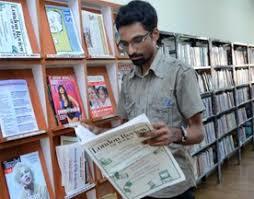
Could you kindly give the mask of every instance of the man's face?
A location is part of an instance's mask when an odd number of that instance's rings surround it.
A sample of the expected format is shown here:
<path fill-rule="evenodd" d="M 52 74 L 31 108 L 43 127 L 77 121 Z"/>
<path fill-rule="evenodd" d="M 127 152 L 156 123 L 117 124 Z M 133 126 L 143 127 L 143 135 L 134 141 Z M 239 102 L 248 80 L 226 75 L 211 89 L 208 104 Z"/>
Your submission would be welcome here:
<path fill-rule="evenodd" d="M 120 42 L 125 48 L 125 50 L 128 54 L 133 63 L 138 66 L 143 66 L 143 65 L 148 63 L 152 59 L 155 52 L 157 40 L 158 40 L 157 33 L 157 28 L 154 32 L 150 32 L 144 29 L 141 23 L 138 22 L 133 24 L 120 27 L 119 30 L 120 38 Z"/>

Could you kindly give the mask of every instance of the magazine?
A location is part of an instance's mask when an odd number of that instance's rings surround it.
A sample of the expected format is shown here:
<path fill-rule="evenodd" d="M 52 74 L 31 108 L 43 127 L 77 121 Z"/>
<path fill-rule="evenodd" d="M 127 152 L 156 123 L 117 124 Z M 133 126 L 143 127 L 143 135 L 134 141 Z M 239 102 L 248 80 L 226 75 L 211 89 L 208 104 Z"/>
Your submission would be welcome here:
<path fill-rule="evenodd" d="M 56 151 L 58 163 L 61 171 L 61 177 L 62 184 L 65 188 L 65 191 L 67 195 L 71 195 L 74 193 L 84 189 L 91 185 L 88 181 L 88 172 L 89 172 L 87 159 L 85 154 L 85 150 L 81 147 L 80 142 L 77 142 L 72 144 L 60 145 L 56 147 Z"/>
<path fill-rule="evenodd" d="M 57 54 L 63 55 L 66 54 L 82 54 L 84 53 L 81 46 L 80 42 L 77 36 L 76 28 L 75 27 L 73 18 L 72 13 L 69 7 L 46 5 L 46 11 L 50 29 L 55 47 Z"/>
<path fill-rule="evenodd" d="M 111 116 L 114 114 L 113 106 L 110 98 L 110 94 L 106 85 L 103 75 L 96 75 L 94 76 L 88 76 L 88 95 L 89 105 L 90 115 L 92 119 L 101 118 L 103 118 Z"/>
<path fill-rule="evenodd" d="M 121 86 L 123 78 L 123 76 L 127 74 L 131 71 L 134 66 L 132 63 L 119 63 L 118 66 L 118 77 L 117 75 L 118 79 L 118 85 L 119 91 L 121 90 Z"/>
<path fill-rule="evenodd" d="M 15 158 L 3 162 L 3 167 L 9 193 L 10 199 L 49 199 L 49 194 L 44 176 L 40 159 L 38 152 L 34 152 L 25 154 Z"/>
<path fill-rule="evenodd" d="M 151 132 L 153 128 L 145 114 L 143 114 L 120 126 L 105 132 L 92 138 L 89 135 L 87 141 L 84 135 L 81 143 L 92 160 L 94 161 L 101 171 L 122 196 L 123 198 L 130 199 L 139 199 L 158 191 L 166 187 L 176 184 L 185 180 L 185 176 L 167 146 L 155 147 L 141 143 L 146 139 L 140 135 Z M 86 130 L 76 127 L 75 130 L 77 135 L 82 134 L 87 134 Z"/>
<path fill-rule="evenodd" d="M 10 137 L 34 132 L 39 130 L 35 116 L 32 103 L 30 97 L 28 86 L 26 80 L 18 79 L 14 80 L 0 80 L 0 124 L 3 137 Z"/>
<path fill-rule="evenodd" d="M 85 119 L 85 114 L 81 98 L 79 92 L 78 86 L 74 77 L 75 76 L 69 75 L 71 76 L 48 76 L 49 84 L 50 86 L 51 96 L 53 100 L 54 108 L 58 119 L 58 123 L 64 125 L 71 125 L 76 123 L 80 121 L 81 120 Z"/>
<path fill-rule="evenodd" d="M 0 1 L 0 55 L 3 56 L 15 56 L 31 55 L 32 51 L 25 24 L 22 7 L 20 3 L 8 2 L 4 1 Z"/>
<path fill-rule="evenodd" d="M 82 10 L 82 19 L 83 31 L 85 39 L 89 54 L 92 57 L 105 57 L 112 56 L 109 51 L 109 47 L 106 34 L 103 18 L 102 14 L 95 13 L 84 10 Z"/>
<path fill-rule="evenodd" d="M 79 138 L 78 137 L 68 136 L 60 136 L 60 141 L 61 145 L 64 145 L 73 144 L 77 142 L 79 142 Z"/>

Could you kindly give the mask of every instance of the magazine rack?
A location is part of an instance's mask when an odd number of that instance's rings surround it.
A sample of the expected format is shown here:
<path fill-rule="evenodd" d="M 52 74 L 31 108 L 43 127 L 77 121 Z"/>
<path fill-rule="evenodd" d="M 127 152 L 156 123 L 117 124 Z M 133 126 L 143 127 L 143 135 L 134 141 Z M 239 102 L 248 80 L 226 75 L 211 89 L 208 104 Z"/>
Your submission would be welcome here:
<path fill-rule="evenodd" d="M 37 122 L 40 132 L 23 136 L 10 140 L 0 138 L 0 161 L 16 156 L 15 155 L 37 150 L 40 152 L 41 159 L 45 176 L 51 193 L 51 198 L 55 198 L 52 192 L 57 193 L 57 199 L 68 198 L 61 184 L 61 174 L 57 160 L 55 147 L 60 144 L 60 139 L 62 135 L 73 136 L 75 131 L 72 129 L 57 125 L 48 92 L 48 76 L 51 75 L 63 76 L 68 75 L 73 75 L 77 82 L 85 111 L 86 119 L 84 122 L 92 122 L 89 113 L 89 106 L 87 96 L 87 78 L 88 70 L 97 75 L 101 72 L 104 77 L 110 93 L 115 111 L 116 102 L 118 96 L 116 66 L 115 49 L 112 18 L 112 8 L 115 8 L 119 5 L 98 1 L 68 0 L 64 1 L 56 0 L 48 0 L 50 1 L 40 0 L 36 1 L 32 0 L 10 0 L 10 2 L 16 2 L 21 3 L 27 32 L 33 55 L 19 57 L 15 56 L 5 57 L 0 57 L 0 79 L 24 79 L 27 81 L 30 95 Z M 52 5 L 69 7 L 72 11 L 74 24 L 76 29 L 78 41 L 83 48 L 85 54 L 79 56 L 67 55 L 57 55 L 51 34 L 46 14 L 45 5 Z M 88 53 L 84 40 L 82 28 L 81 8 L 100 12 L 105 18 L 107 38 L 110 50 L 111 58 L 87 59 L 85 57 Z M 93 122 L 97 125 L 110 128 L 112 127 L 112 121 L 117 120 L 115 116 L 104 119 L 100 118 Z M 0 181 L 0 187 L 5 187 L 1 198 L 7 198 L 8 192 L 3 172 L 1 172 Z M 91 187 L 90 195 L 98 194 L 96 185 L 95 188 Z M 86 193 L 77 193 L 75 198 L 85 198 Z M 100 186 L 100 192 L 104 190 L 104 186 Z M 93 181 L 97 185 L 97 181 Z"/>

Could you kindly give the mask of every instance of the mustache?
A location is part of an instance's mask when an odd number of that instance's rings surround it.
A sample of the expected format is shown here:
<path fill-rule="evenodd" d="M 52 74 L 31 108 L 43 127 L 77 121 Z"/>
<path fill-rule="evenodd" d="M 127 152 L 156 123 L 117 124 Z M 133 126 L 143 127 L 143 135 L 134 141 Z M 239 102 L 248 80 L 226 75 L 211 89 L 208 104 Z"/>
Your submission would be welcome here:
<path fill-rule="evenodd" d="M 135 54 L 129 55 L 129 57 L 130 59 L 138 57 L 143 57 L 143 54 L 139 54 L 133 53 Z"/>

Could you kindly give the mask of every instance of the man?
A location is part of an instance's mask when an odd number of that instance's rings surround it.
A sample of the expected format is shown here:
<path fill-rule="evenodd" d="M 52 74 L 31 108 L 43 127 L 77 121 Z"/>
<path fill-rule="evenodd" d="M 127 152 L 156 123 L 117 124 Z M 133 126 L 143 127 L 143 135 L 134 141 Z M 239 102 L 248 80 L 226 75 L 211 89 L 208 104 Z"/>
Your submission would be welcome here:
<path fill-rule="evenodd" d="M 119 47 L 127 53 L 135 66 L 134 70 L 128 75 L 124 77 L 118 105 L 118 113 L 124 119 L 129 120 L 145 112 L 152 123 L 155 130 L 147 136 L 146 144 L 154 146 L 168 145 L 174 156 L 185 174 L 186 181 L 180 183 L 175 186 L 166 188 L 153 194 L 151 198 L 173 198 L 190 199 L 194 198 L 193 189 L 195 185 L 195 181 L 189 154 L 184 145 L 192 145 L 201 142 L 203 138 L 201 113 L 203 109 L 203 106 L 199 91 L 196 77 L 194 69 L 171 57 L 163 55 L 157 47 L 157 41 L 159 37 L 159 32 L 157 28 L 157 15 L 155 10 L 149 3 L 141 1 L 131 1 L 130 3 L 120 8 L 116 18 L 115 24 L 120 36 Z"/>
<path fill-rule="evenodd" d="M 154 146 L 160 146 L 165 145 L 169 147 L 174 156 L 185 175 L 186 179 L 185 181 L 174 186 L 165 188 L 146 198 L 163 198 L 194 199 L 193 189 L 195 182 L 191 161 L 191 157 L 186 149 L 185 145 L 192 145 L 201 142 L 203 138 L 201 113 L 203 109 L 203 105 L 200 96 L 196 77 L 194 69 L 171 57 L 163 55 L 157 47 L 157 41 L 159 37 L 159 32 L 157 28 L 157 15 L 155 10 L 149 3 L 141 1 L 131 1 L 130 3 L 120 8 L 115 21 L 117 30 L 119 31 L 120 40 L 118 44 L 119 48 L 127 53 L 135 66 L 131 73 L 123 77 L 123 82 L 118 104 L 118 113 L 124 121 L 131 119 L 143 113 L 145 113 L 153 124 L 154 131 L 146 136 L 147 138 L 145 143 Z M 100 129 L 93 129 L 98 131 Z"/>

